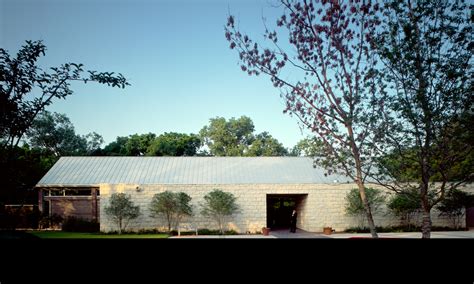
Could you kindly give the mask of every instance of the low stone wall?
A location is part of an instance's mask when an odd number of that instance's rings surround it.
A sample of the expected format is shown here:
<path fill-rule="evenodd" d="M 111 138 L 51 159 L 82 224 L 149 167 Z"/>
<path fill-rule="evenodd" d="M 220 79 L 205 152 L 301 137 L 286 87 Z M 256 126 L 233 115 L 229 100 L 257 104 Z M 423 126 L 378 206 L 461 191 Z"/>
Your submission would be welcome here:
<path fill-rule="evenodd" d="M 234 194 L 241 209 L 241 213 L 234 216 L 227 224 L 227 229 L 232 229 L 240 233 L 261 231 L 261 228 L 266 226 L 266 202 L 267 194 L 305 194 L 306 196 L 298 205 L 298 228 L 313 232 L 322 232 L 324 226 L 330 226 L 337 231 L 342 231 L 350 227 L 356 227 L 359 223 L 357 218 L 345 215 L 345 196 L 352 189 L 357 187 L 353 184 L 294 184 L 290 185 L 282 184 L 196 185 L 173 185 L 101 184 L 100 189 L 100 231 L 108 231 L 117 230 L 116 225 L 112 224 L 105 214 L 104 209 L 109 203 L 110 195 L 117 192 L 122 192 L 130 195 L 133 202 L 140 206 L 141 214 L 139 218 L 131 221 L 128 225 L 127 230 L 154 229 L 165 229 L 165 221 L 150 217 L 150 213 L 148 208 L 153 195 L 168 190 L 174 192 L 184 191 L 191 196 L 195 216 L 183 221 L 197 228 L 217 229 L 217 224 L 201 215 L 199 203 L 203 203 L 203 196 L 214 189 L 219 189 Z M 400 224 L 399 218 L 387 213 L 386 208 L 383 212 L 374 216 L 376 226 L 392 226 Z M 433 226 L 451 226 L 447 218 L 439 217 L 437 212 L 434 208 L 431 213 Z M 389 191 L 383 189 L 386 194 L 391 195 Z"/>

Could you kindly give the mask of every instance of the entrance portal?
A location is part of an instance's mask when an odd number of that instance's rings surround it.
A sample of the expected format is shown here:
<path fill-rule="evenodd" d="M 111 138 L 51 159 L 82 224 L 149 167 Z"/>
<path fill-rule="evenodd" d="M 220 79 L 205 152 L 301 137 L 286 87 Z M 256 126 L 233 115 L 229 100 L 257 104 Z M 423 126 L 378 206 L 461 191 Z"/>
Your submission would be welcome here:
<path fill-rule="evenodd" d="M 302 206 L 302 201 L 306 198 L 307 194 L 268 194 L 266 199 L 267 203 L 267 227 L 274 229 L 282 229 L 290 227 L 290 219 L 293 208 L 298 210 Z"/>
<path fill-rule="evenodd" d="M 466 209 L 466 226 L 467 228 L 471 228 L 474 227 L 474 207 L 471 207 Z"/>

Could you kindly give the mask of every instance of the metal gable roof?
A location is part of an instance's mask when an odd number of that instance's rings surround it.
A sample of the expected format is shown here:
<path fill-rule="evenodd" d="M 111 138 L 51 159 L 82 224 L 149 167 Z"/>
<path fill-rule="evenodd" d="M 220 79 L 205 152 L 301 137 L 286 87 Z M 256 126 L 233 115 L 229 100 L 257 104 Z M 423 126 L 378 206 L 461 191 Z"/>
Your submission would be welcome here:
<path fill-rule="evenodd" d="M 60 186 L 90 186 L 105 183 L 115 184 L 119 183 L 134 184 L 292 184 L 311 183 L 318 184 L 340 182 L 351 182 L 350 178 L 339 175 L 331 175 L 325 176 L 325 171 L 320 168 L 314 168 L 312 159 L 304 157 L 61 157 L 42 179 L 38 182 L 37 187 Z"/>

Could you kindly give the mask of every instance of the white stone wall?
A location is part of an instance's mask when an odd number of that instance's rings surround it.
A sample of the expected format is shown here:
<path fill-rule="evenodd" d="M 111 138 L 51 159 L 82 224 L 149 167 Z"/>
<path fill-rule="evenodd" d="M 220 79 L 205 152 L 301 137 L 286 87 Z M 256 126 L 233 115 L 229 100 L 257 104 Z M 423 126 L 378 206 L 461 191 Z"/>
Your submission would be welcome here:
<path fill-rule="evenodd" d="M 166 224 L 164 220 L 151 218 L 148 207 L 153 195 L 167 190 L 175 192 L 183 191 L 191 196 L 194 212 L 193 217 L 183 221 L 196 228 L 216 229 L 217 225 L 213 221 L 201 216 L 199 203 L 203 202 L 203 196 L 214 189 L 218 189 L 234 194 L 241 209 L 241 213 L 236 215 L 228 221 L 227 228 L 235 230 L 240 233 L 261 231 L 261 228 L 266 226 L 266 200 L 267 194 L 304 194 L 308 195 L 297 205 L 298 215 L 298 228 L 313 232 L 322 232 L 324 226 L 330 226 L 337 231 L 342 231 L 347 228 L 358 226 L 358 221 L 355 217 L 347 216 L 344 209 L 346 195 L 352 188 L 356 188 L 355 184 L 296 184 L 292 185 L 274 184 L 206 185 L 173 185 L 101 184 L 100 189 L 100 227 L 101 231 L 117 230 L 114 224 L 112 224 L 105 214 L 104 207 L 108 205 L 110 195 L 116 192 L 122 192 L 131 195 L 132 201 L 139 206 L 142 214 L 138 219 L 132 220 L 126 230 L 155 229 L 164 229 Z M 391 215 L 385 212 L 374 216 L 376 226 L 390 226 L 399 224 L 399 219 Z M 450 226 L 449 220 L 438 217 L 438 212 L 432 210 L 432 216 L 433 226 Z M 138 185 L 141 191 L 135 190 Z M 387 194 L 391 193 L 385 190 Z M 471 187 L 468 191 L 472 191 Z"/>

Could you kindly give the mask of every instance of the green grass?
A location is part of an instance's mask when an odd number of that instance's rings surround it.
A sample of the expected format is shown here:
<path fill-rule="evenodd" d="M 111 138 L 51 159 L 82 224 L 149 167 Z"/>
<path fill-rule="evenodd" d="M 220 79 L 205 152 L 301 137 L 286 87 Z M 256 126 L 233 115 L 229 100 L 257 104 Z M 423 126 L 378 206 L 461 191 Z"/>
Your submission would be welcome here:
<path fill-rule="evenodd" d="M 149 239 L 168 238 L 168 234 L 137 234 L 129 233 L 120 235 L 116 234 L 111 234 L 89 233 L 72 232 L 52 231 L 31 231 L 27 233 L 29 233 L 40 238 L 45 239 Z"/>

